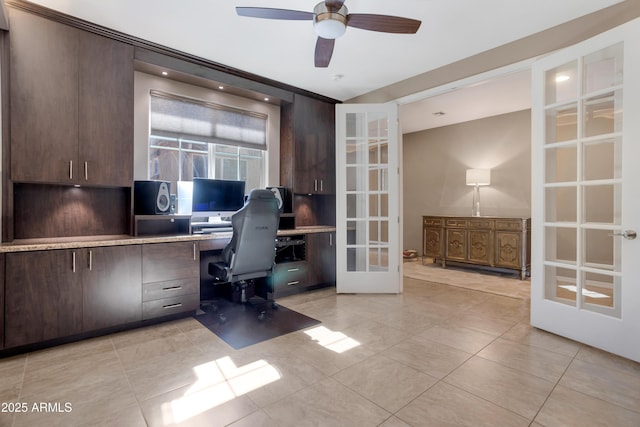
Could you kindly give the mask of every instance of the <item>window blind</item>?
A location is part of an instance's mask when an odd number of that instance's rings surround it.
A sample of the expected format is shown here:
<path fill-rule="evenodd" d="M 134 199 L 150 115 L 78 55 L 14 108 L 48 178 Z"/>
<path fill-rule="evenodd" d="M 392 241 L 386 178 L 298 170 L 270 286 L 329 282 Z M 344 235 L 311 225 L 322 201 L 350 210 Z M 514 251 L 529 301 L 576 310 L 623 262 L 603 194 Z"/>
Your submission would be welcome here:
<path fill-rule="evenodd" d="M 150 130 L 152 136 L 156 136 L 191 140 L 266 150 L 267 115 L 204 101 L 179 96 L 158 91 L 150 91 Z"/>

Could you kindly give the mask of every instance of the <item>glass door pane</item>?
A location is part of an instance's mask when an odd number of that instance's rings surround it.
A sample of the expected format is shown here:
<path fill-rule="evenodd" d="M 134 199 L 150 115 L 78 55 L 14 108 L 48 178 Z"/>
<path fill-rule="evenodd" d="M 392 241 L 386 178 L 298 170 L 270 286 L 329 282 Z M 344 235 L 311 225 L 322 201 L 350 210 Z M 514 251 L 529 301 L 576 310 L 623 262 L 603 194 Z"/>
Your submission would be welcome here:
<path fill-rule="evenodd" d="M 620 317 L 620 284 L 621 264 L 620 260 L 621 240 L 610 237 L 621 226 L 621 179 L 622 85 L 622 45 L 614 45 L 545 72 L 544 205 L 544 249 L 545 277 L 544 298 L 584 310 L 595 311 L 615 317 Z"/>
<path fill-rule="evenodd" d="M 346 175 L 347 179 L 346 204 L 347 222 L 352 226 L 348 229 L 347 250 L 347 271 L 388 271 L 389 266 L 388 259 L 389 242 L 388 201 L 388 120 L 386 114 L 377 112 L 347 113 Z"/>

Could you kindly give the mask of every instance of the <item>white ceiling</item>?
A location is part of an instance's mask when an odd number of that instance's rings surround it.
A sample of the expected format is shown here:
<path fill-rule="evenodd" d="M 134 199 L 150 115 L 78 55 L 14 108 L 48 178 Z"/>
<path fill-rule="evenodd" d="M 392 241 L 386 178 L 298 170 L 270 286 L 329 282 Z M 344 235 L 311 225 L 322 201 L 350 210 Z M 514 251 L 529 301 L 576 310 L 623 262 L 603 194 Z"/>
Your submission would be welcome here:
<path fill-rule="evenodd" d="M 403 133 L 409 133 L 507 113 L 531 108 L 531 83 L 530 72 L 528 68 L 522 71 L 515 72 L 484 80 L 435 95 L 424 99 L 400 106 L 400 114 Z"/>
<path fill-rule="evenodd" d="M 257 19 L 237 16 L 235 6 L 264 7 L 312 11 L 318 0 L 31 0 L 31 2 L 128 34 L 238 69 L 342 101 L 364 94 L 544 30 L 617 3 L 622 0 L 397 0 L 391 1 L 345 0 L 350 13 L 386 14 L 422 20 L 422 25 L 415 35 L 381 33 L 351 28 L 337 41 L 329 68 L 314 68 L 313 60 L 316 37 L 311 21 L 292 21 Z M 421 120 L 403 120 L 404 132 L 415 128 L 422 119 L 434 120 L 433 112 L 444 111 L 445 115 L 436 119 L 446 124 L 471 107 L 469 103 L 460 106 L 459 98 L 465 91 L 459 90 L 439 99 L 443 104 L 435 105 L 434 100 L 426 101 L 412 112 L 404 105 L 403 115 L 413 114 Z M 496 91 L 506 95 L 522 94 L 527 76 L 510 76 L 509 89 L 499 89 L 491 82 L 470 90 L 490 89 L 494 96 L 481 96 L 481 108 L 488 111 L 497 104 Z M 518 110 L 523 105 L 522 100 L 514 100 L 515 105 Z"/>

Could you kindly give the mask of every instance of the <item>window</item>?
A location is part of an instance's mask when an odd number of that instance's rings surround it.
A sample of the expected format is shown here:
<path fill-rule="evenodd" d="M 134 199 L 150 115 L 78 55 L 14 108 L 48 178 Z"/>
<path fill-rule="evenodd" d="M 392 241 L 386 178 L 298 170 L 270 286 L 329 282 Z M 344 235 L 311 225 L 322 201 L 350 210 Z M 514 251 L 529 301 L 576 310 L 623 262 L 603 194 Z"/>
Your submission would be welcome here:
<path fill-rule="evenodd" d="M 267 115 L 189 98 L 186 98 L 151 90 L 150 107 L 149 168 L 148 173 L 149 179 L 170 181 L 173 188 L 177 188 L 177 180 L 188 181 L 198 177 L 222 179 L 245 180 L 247 190 L 264 187 L 264 178 L 267 124 Z"/>

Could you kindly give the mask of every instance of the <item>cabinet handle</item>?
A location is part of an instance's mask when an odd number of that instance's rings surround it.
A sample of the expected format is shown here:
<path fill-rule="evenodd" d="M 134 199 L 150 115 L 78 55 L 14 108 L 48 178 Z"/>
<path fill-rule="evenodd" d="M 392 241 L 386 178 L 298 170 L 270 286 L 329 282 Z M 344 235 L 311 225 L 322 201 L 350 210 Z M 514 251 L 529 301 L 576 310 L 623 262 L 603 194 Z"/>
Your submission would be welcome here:
<path fill-rule="evenodd" d="M 316 179 L 314 179 L 314 191 L 318 191 L 318 180 Z"/>
<path fill-rule="evenodd" d="M 300 271 L 300 269 L 298 268 L 293 268 L 286 270 L 289 272 L 293 272 Z"/>
<path fill-rule="evenodd" d="M 196 245 L 197 244 L 193 243 L 193 260 L 196 261 Z"/>
<path fill-rule="evenodd" d="M 182 305 L 182 303 L 174 303 L 176 304 L 171 304 L 163 306 L 163 309 L 169 309 L 179 307 L 183 306 Z"/>
<path fill-rule="evenodd" d="M 296 285 L 300 283 L 299 281 L 291 281 L 293 282 L 288 282 L 287 285 Z"/>
<path fill-rule="evenodd" d="M 323 192 L 323 179 L 321 179 L 320 182 L 320 192 Z"/>
<path fill-rule="evenodd" d="M 86 182 L 88 179 L 88 163 L 86 160 L 84 163 L 84 178 Z"/>
<path fill-rule="evenodd" d="M 333 246 L 333 234 L 331 233 L 329 233 L 329 245 L 332 246 Z"/>
<path fill-rule="evenodd" d="M 92 250 L 89 250 L 89 260 L 88 265 L 89 271 L 92 271 Z"/>
<path fill-rule="evenodd" d="M 69 179 L 72 180 L 73 178 L 73 162 L 71 159 L 69 162 Z"/>
<path fill-rule="evenodd" d="M 163 291 L 169 291 L 178 290 L 182 289 L 182 286 L 178 285 L 179 286 L 174 286 L 170 287 L 162 288 Z"/>
<path fill-rule="evenodd" d="M 76 273 L 76 255 L 75 251 L 73 252 L 72 253 L 72 272 Z"/>

